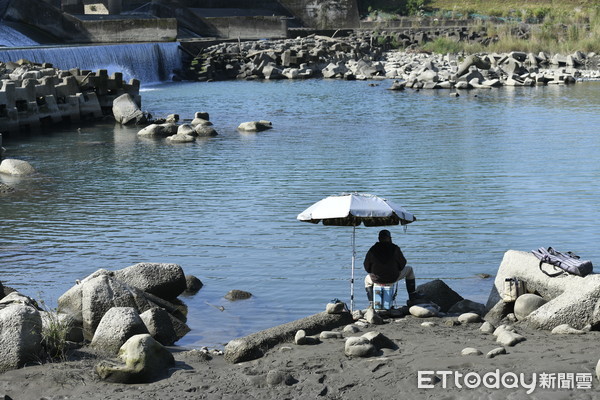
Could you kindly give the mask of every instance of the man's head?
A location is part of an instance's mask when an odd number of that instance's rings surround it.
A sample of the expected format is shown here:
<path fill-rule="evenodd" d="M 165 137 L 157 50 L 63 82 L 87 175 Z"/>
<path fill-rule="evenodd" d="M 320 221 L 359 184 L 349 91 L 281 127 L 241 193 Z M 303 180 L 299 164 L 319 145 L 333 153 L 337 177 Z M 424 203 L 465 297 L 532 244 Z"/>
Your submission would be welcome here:
<path fill-rule="evenodd" d="M 391 242 L 391 235 L 390 231 L 386 230 L 381 230 L 378 237 L 380 242 Z"/>

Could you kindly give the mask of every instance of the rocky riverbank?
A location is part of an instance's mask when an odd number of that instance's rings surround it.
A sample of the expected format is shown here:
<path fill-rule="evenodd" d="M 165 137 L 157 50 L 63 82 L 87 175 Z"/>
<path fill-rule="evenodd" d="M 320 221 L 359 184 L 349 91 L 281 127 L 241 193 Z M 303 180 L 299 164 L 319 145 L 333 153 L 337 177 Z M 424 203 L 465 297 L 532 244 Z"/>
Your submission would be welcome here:
<path fill-rule="evenodd" d="M 456 54 L 440 55 L 411 51 L 414 42 L 421 42 L 426 33 L 409 31 L 404 33 L 374 35 L 366 32 L 357 32 L 349 36 L 339 38 L 314 35 L 294 39 L 232 43 L 223 43 L 209 47 L 191 63 L 189 78 L 194 80 L 257 79 L 291 79 L 328 78 L 354 80 L 379 79 L 395 79 L 407 81 L 406 87 L 436 89 L 440 88 L 459 89 L 528 85 L 555 83 L 571 83 L 579 79 L 599 79 L 598 63 L 599 57 L 594 53 L 577 52 L 567 55 L 554 54 L 513 52 L 505 54 L 481 54 L 468 56 Z M 408 46 L 408 50 L 389 51 L 390 43 L 396 43 L 401 36 Z M 456 40 L 482 40 L 484 36 L 473 33 L 458 35 Z"/>
<path fill-rule="evenodd" d="M 152 301 L 165 305 L 158 296 L 170 298 L 184 287 L 192 287 L 193 278 L 186 284 L 178 268 L 172 264 L 138 265 L 112 272 L 101 270 L 79 283 L 58 301 L 63 310 L 81 308 L 83 336 L 92 338 L 90 345 L 70 351 L 68 362 L 32 365 L 0 374 L 0 394 L 6 399 L 132 399 L 145 398 L 178 399 L 182 398 L 235 399 L 291 398 L 358 399 L 377 397 L 392 398 L 398 394 L 416 399 L 445 396 L 450 399 L 503 399 L 507 397 L 539 399 L 558 398 L 594 398 L 600 390 L 598 354 L 593 350 L 598 339 L 596 301 L 572 303 L 573 296 L 590 297 L 600 286 L 597 276 L 549 278 L 539 270 L 537 259 L 531 253 L 508 251 L 501 263 L 487 307 L 462 298 L 442 281 L 431 281 L 417 287 L 423 298 L 414 305 L 380 313 L 371 310 L 357 310 L 351 315 L 342 303 L 330 303 L 322 313 L 231 341 L 223 352 L 200 349 L 164 348 L 158 341 L 171 342 L 174 337 L 157 335 L 155 329 L 164 328 L 173 317 L 181 319 L 181 308 L 165 310 L 155 306 L 141 314 L 135 325 L 136 303 Z M 498 300 L 497 293 L 508 275 L 527 281 L 527 287 L 546 297 L 531 293 L 518 297 L 514 303 Z M 7 310 L 34 308 L 26 298 L 13 292 L 0 301 L 0 328 L 5 341 Z M 152 351 L 160 356 L 145 357 L 144 362 L 153 363 L 160 373 L 144 374 L 139 348 L 143 354 Z M 117 363 L 125 361 L 126 366 L 115 365 L 115 343 L 123 343 Z M 127 292 L 132 295 L 130 307 L 109 303 L 128 299 Z M 537 329 L 541 320 L 555 327 L 550 331 Z M 116 326 L 127 326 L 152 332 L 144 334 Z M 127 374 L 135 379 L 126 384 L 121 379 Z M 165 273 L 177 279 L 157 279 Z M 160 310 L 172 317 L 159 319 Z M 158 274 L 149 274 L 148 269 L 157 269 Z"/>

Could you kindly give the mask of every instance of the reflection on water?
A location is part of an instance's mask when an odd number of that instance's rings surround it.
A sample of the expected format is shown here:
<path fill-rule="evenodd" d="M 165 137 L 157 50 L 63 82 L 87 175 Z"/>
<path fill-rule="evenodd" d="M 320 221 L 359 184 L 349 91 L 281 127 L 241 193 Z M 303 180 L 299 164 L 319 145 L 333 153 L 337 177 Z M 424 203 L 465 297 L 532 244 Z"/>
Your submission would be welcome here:
<path fill-rule="evenodd" d="M 475 277 L 478 273 L 494 274 L 507 249 L 529 250 L 543 246 L 571 250 L 593 260 L 600 259 L 597 197 L 600 147 L 597 84 L 589 83 L 568 87 L 509 88 L 464 92 L 456 99 L 444 91 L 386 91 L 387 82 L 372 88 L 367 83 L 312 80 L 303 82 L 227 82 L 164 84 L 142 92 L 144 108 L 157 116 L 175 113 L 190 119 L 195 111 L 208 111 L 220 136 L 190 144 L 170 145 L 163 140 L 139 139 L 134 128 L 106 125 L 4 140 L 10 156 L 30 161 L 40 173 L 32 178 L 18 179 L 1 176 L 1 180 L 16 187 L 18 192 L 0 198 L 0 280 L 34 297 L 40 292 L 51 303 L 77 280 L 100 268 L 118 269 L 140 262 L 176 262 L 206 284 L 196 296 L 184 298 L 190 309 L 189 322 L 194 330 L 179 344 L 218 346 L 230 339 L 323 310 L 326 303 L 333 298 L 348 300 L 351 256 L 351 228 L 307 224 L 296 221 L 296 214 L 325 196 L 351 191 L 370 192 L 389 198 L 418 216 L 405 234 L 399 226 L 390 228 L 416 272 L 419 283 L 441 277 L 462 296 L 485 303 L 493 280 Z M 357 281 L 362 279 L 362 256 L 376 239 L 378 228 L 357 228 Z M 257 134 L 241 134 L 235 128 L 243 121 L 270 119 L 275 129 Z M 231 303 L 221 297 L 231 289 L 248 290 L 255 295 L 248 301 Z M 366 300 L 358 282 L 357 305 L 364 308 Z"/>

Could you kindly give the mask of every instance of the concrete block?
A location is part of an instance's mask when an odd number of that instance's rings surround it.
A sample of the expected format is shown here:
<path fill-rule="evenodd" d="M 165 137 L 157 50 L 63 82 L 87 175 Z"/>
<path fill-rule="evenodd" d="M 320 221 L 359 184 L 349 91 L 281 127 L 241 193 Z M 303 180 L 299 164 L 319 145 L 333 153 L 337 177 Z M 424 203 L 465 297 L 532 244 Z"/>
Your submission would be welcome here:
<path fill-rule="evenodd" d="M 82 119 L 91 119 L 100 118 L 103 116 L 100 104 L 97 97 L 96 93 L 92 92 L 88 92 L 79 97 L 80 112 Z"/>

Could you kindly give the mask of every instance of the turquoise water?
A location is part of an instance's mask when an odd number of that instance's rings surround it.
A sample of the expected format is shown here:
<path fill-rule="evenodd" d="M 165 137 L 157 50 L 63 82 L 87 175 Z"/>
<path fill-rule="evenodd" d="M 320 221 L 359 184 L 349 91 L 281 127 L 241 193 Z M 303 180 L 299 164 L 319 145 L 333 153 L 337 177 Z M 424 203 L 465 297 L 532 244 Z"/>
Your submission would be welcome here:
<path fill-rule="evenodd" d="M 206 286 L 195 296 L 184 298 L 189 307 L 189 324 L 194 330 L 178 343 L 187 346 L 221 346 L 230 339 L 318 312 L 334 297 L 349 301 L 352 228 L 308 224 L 296 221 L 296 215 L 325 196 L 353 191 L 374 193 L 399 203 L 419 218 L 404 233 L 402 227 L 389 228 L 415 270 L 419 284 L 439 277 L 466 298 L 485 303 L 493 280 L 476 277 L 477 273 L 494 275 L 506 249 L 529 250 L 543 246 L 573 251 L 600 264 L 598 194 L 600 187 L 599 84 L 465 91 L 456 99 L 446 91 L 388 91 L 389 81 L 373 87 L 366 82 L 314 80 L 308 81 L 173 83 L 144 88 L 142 107 L 157 116 L 178 113 L 183 118 L 193 118 L 194 111 L 208 111 L 220 136 L 190 144 L 171 145 L 162 140 L 137 138 L 137 129 L 104 124 L 3 140 L 9 156 L 30 161 L 40 173 L 33 178 L 16 179 L 0 175 L 0 180 L 19 189 L 14 195 L 0 197 L 0 280 L 34 297 L 40 294 L 51 303 L 77 280 L 100 268 L 119 269 L 142 261 L 180 263 L 186 272 L 198 276 Z M 362 257 L 376 239 L 378 228 L 358 227 L 357 232 L 357 307 L 364 307 Z M 260 119 L 272 120 L 274 129 L 256 134 L 237 132 L 238 123 Z M 255 295 L 249 300 L 231 303 L 221 297 L 231 289 L 247 290 Z"/>

